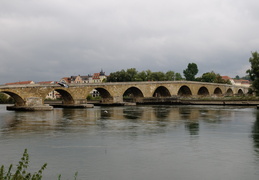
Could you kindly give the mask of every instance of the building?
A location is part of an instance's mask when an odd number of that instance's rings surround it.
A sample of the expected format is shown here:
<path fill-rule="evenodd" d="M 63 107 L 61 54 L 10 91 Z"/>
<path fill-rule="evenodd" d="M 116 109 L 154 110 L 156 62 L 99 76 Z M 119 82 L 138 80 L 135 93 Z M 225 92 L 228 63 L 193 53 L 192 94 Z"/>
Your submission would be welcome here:
<path fill-rule="evenodd" d="M 35 84 L 35 82 L 33 81 L 18 81 L 20 82 L 7 83 L 4 85 L 20 85 L 31 84 Z"/>
<path fill-rule="evenodd" d="M 80 76 L 82 75 L 67 77 L 65 77 L 60 80 L 60 82 L 65 83 L 77 84 L 90 83 L 100 83 L 104 81 L 107 77 L 103 71 L 102 69 L 99 73 L 94 73 L 92 76 L 91 74 Z"/>
<path fill-rule="evenodd" d="M 60 92 L 59 94 L 57 91 L 52 91 L 50 92 L 49 92 L 45 99 L 50 100 L 56 100 L 60 98 L 61 98 Z M 45 85 L 48 84 L 55 84 L 55 81 L 44 81 L 42 82 L 37 82 L 37 84 Z"/>
<path fill-rule="evenodd" d="M 251 84 L 249 80 L 245 80 L 241 79 L 238 80 L 234 79 L 234 81 L 235 85 L 249 87 L 251 86 Z"/>
<path fill-rule="evenodd" d="M 251 85 L 250 81 L 249 80 L 239 79 L 239 80 L 231 78 L 228 76 L 221 76 L 223 80 L 227 81 L 228 79 L 230 81 L 232 85 L 242 86 L 246 87 L 250 87 Z"/>

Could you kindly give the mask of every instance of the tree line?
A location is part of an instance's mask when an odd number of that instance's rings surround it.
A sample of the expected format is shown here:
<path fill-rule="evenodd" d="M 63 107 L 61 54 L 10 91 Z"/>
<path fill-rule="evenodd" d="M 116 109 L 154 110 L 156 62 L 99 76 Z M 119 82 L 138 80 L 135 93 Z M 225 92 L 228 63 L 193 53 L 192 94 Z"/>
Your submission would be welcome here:
<path fill-rule="evenodd" d="M 130 69 L 118 71 L 116 72 L 110 73 L 106 80 L 108 82 L 121 82 L 140 81 L 166 81 L 181 80 L 183 79 L 180 73 L 176 73 L 173 71 L 168 71 L 165 73 L 160 71 L 158 72 L 153 72 L 150 70 L 143 71 L 139 72 L 134 68 L 130 68 Z"/>
<path fill-rule="evenodd" d="M 160 71 L 158 72 L 153 72 L 150 70 L 143 71 L 139 72 L 134 68 L 130 68 L 130 69 L 113 72 L 107 77 L 106 82 L 121 82 L 142 81 L 177 81 L 181 80 L 196 81 L 204 82 L 219 83 L 226 83 L 230 84 L 230 81 L 226 81 L 222 79 L 221 75 L 214 72 L 213 71 L 205 73 L 200 77 L 195 77 L 198 72 L 198 68 L 197 64 L 193 63 L 189 63 L 187 67 L 183 72 L 184 76 L 184 79 L 181 74 L 170 70 L 171 71 L 164 72 L 166 73 Z"/>

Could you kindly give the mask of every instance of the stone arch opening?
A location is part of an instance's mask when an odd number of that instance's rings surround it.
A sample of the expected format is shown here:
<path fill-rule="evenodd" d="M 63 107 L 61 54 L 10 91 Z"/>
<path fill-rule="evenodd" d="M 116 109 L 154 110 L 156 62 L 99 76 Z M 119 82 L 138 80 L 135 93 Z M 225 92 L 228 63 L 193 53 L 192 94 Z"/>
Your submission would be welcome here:
<path fill-rule="evenodd" d="M 185 85 L 184 86 L 180 86 L 182 87 L 178 90 L 178 96 L 191 96 L 192 94 L 192 93 L 189 87 Z"/>
<path fill-rule="evenodd" d="M 214 94 L 218 96 L 222 95 L 222 90 L 218 87 L 214 90 Z"/>
<path fill-rule="evenodd" d="M 12 92 L 6 91 L 4 91 L 2 92 L 8 95 L 13 98 L 15 105 L 16 106 L 24 106 L 26 102 L 24 101 L 22 97 L 21 97 L 17 94 Z"/>
<path fill-rule="evenodd" d="M 143 98 L 144 96 L 142 92 L 139 88 L 135 87 L 131 87 L 129 88 L 124 92 L 123 97 L 123 101 L 130 102 L 136 102 L 136 99 Z"/>
<path fill-rule="evenodd" d="M 233 96 L 233 90 L 230 88 L 229 88 L 226 93 L 227 96 Z"/>
<path fill-rule="evenodd" d="M 99 101 L 104 102 L 114 101 L 113 100 L 113 98 L 109 92 L 110 91 L 105 90 L 107 89 L 101 88 L 96 88 L 93 90 L 96 90 L 96 94 L 97 93 L 101 100 Z"/>
<path fill-rule="evenodd" d="M 239 89 L 237 95 L 242 96 L 244 95 L 244 93 L 242 89 Z"/>
<path fill-rule="evenodd" d="M 50 93 L 57 93 L 54 95 L 56 95 L 58 99 L 62 100 L 62 104 L 74 104 L 74 100 L 71 94 L 65 90 L 61 89 L 56 89 L 52 92 Z"/>
<path fill-rule="evenodd" d="M 207 88 L 203 86 L 203 87 L 200 88 L 198 92 L 198 95 L 203 96 L 208 96 L 209 94 L 209 92 Z"/>
<path fill-rule="evenodd" d="M 171 97 L 171 95 L 169 91 L 166 87 L 162 86 L 159 86 L 155 91 L 153 94 L 153 97 Z"/>

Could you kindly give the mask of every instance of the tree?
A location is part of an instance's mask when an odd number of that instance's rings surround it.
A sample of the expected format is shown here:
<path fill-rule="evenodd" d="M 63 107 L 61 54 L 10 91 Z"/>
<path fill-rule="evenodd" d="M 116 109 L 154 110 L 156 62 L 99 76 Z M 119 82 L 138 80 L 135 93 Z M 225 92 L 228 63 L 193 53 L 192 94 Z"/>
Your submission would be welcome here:
<path fill-rule="evenodd" d="M 136 80 L 139 81 L 147 81 L 147 73 L 145 71 L 141 71 L 141 72 L 137 74 L 137 76 Z"/>
<path fill-rule="evenodd" d="M 138 72 L 135 68 L 129 68 L 131 69 L 127 69 L 126 74 L 126 81 L 136 81 L 137 76 Z"/>
<path fill-rule="evenodd" d="M 182 80 L 183 79 L 180 73 L 176 73 L 175 76 L 175 80 Z"/>
<path fill-rule="evenodd" d="M 217 74 L 213 71 L 205 73 L 201 76 L 202 77 L 196 78 L 196 80 L 204 82 L 219 83 L 230 84 L 230 81 L 229 80 L 225 81 L 224 78 L 223 80 L 220 74 Z"/>
<path fill-rule="evenodd" d="M 259 55 L 257 51 L 251 53 L 252 55 L 253 56 L 249 58 L 249 62 L 251 63 L 251 69 L 249 69 L 245 72 L 248 73 L 252 81 L 252 86 L 257 95 L 259 95 Z"/>
<path fill-rule="evenodd" d="M 141 81 L 166 81 L 181 80 L 182 78 L 180 73 L 176 73 L 173 71 L 169 71 L 165 73 L 160 71 L 158 72 L 153 72 L 150 70 L 143 71 L 139 72 L 134 68 L 129 68 L 131 69 L 123 70 L 111 73 L 110 74 L 107 79 L 106 82 L 122 82 Z"/>
<path fill-rule="evenodd" d="M 200 80 L 203 82 L 215 82 L 217 77 L 217 74 L 212 71 L 213 72 L 208 72 L 203 74 Z"/>
<path fill-rule="evenodd" d="M 169 71 L 165 73 L 165 80 L 167 81 L 171 81 L 175 79 L 175 75 L 174 71 Z"/>
<path fill-rule="evenodd" d="M 198 72 L 198 68 L 196 64 L 194 63 L 189 63 L 187 67 L 188 68 L 184 70 L 183 73 L 186 79 L 186 80 L 193 81 L 195 80 L 195 76 Z"/>
<path fill-rule="evenodd" d="M 237 80 L 239 80 L 240 78 L 237 74 L 235 78 Z"/>

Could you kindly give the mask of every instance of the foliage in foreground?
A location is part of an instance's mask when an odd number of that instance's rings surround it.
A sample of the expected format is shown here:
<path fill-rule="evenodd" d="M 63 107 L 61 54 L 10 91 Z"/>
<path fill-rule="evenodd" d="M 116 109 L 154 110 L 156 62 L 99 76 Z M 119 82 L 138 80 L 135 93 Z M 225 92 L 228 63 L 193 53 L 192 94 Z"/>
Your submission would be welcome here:
<path fill-rule="evenodd" d="M 5 171 L 5 169 L 3 165 L 1 166 L 0 173 L 0 180 L 40 180 L 42 177 L 42 173 L 44 169 L 46 169 L 47 164 L 45 163 L 40 169 L 40 170 L 34 173 L 27 172 L 27 168 L 29 167 L 29 156 L 27 150 L 26 148 L 21 159 L 17 165 L 16 171 L 13 173 L 12 171 L 13 165 L 11 164 L 8 169 L 8 171 Z"/>
<path fill-rule="evenodd" d="M 12 172 L 13 168 L 13 165 L 11 164 L 8 169 L 8 171 L 6 171 L 4 165 L 1 166 L 0 171 L 0 180 L 41 180 L 42 178 L 42 174 L 44 169 L 45 170 L 47 166 L 47 163 L 46 163 L 36 172 L 32 173 L 28 172 L 27 168 L 29 167 L 29 155 L 27 151 L 27 149 L 25 149 L 23 155 L 21 159 L 17 165 L 15 172 Z M 76 180 L 78 173 L 76 172 L 74 176 L 74 180 Z M 62 179 L 61 178 L 61 175 L 59 175 L 58 178 L 58 180 Z"/>

